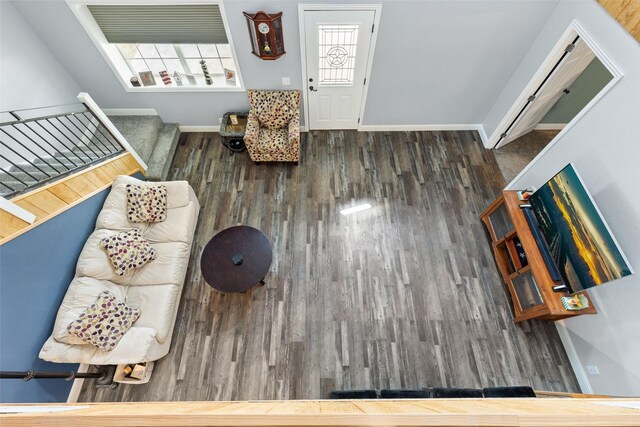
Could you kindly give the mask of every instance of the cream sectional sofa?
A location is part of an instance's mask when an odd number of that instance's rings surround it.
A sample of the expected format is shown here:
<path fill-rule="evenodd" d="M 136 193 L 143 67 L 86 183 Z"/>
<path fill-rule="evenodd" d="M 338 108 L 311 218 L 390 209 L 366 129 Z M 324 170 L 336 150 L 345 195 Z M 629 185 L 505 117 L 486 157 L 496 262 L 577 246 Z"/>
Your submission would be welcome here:
<path fill-rule="evenodd" d="M 153 361 L 161 358 L 168 353 L 189 259 L 199 211 L 199 204 L 194 192 L 186 181 L 162 182 L 147 183 L 128 176 L 121 176 L 116 179 L 97 219 L 96 228 L 85 244 L 77 263 L 76 274 L 69 287 L 57 314 L 52 334 L 41 349 L 39 357 L 50 362 L 81 363 L 99 365 L 107 365 Z M 78 317 L 88 307 L 95 302 L 99 294 L 107 289 L 120 300 L 141 309 L 141 315 L 112 351 L 103 351 L 67 333 L 67 325 Z M 104 237 L 138 227 L 157 253 L 157 258 L 137 270 L 129 271 L 123 276 L 116 275 L 108 256 L 98 243 Z M 159 223 L 129 224 L 126 213 L 127 199 L 125 187 L 128 183 L 142 185 L 165 185 L 167 189 L 167 219 Z"/>

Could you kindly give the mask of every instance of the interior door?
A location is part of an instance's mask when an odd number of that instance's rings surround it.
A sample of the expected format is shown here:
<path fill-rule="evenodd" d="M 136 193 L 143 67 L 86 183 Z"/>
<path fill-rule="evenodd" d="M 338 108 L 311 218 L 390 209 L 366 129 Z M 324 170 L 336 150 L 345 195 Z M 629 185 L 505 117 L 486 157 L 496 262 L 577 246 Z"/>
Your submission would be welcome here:
<path fill-rule="evenodd" d="M 366 73 L 375 15 L 375 10 L 304 10 L 307 96 L 309 119 L 309 129 L 357 129 L 364 91 Z"/>
<path fill-rule="evenodd" d="M 566 57 L 549 77 L 540 90 L 535 98 L 507 133 L 507 137 L 502 140 L 498 148 L 532 131 L 540 122 L 547 113 L 563 95 L 563 91 L 571 85 L 595 57 L 595 54 L 581 38 L 577 40 L 574 48 Z"/>

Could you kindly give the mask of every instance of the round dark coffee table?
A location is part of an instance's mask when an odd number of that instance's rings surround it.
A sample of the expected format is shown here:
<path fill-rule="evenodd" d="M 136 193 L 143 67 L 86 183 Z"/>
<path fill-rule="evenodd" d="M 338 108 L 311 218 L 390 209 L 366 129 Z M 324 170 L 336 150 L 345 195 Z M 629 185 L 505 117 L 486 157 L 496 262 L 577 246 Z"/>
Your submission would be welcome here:
<path fill-rule="evenodd" d="M 201 270 L 204 278 L 211 287 L 222 292 L 244 292 L 258 284 L 264 285 L 263 279 L 269 270 L 272 259 L 272 248 L 268 239 L 260 230 L 247 226 L 234 226 L 221 231 L 209 241 L 202 252 L 201 261 Z"/>

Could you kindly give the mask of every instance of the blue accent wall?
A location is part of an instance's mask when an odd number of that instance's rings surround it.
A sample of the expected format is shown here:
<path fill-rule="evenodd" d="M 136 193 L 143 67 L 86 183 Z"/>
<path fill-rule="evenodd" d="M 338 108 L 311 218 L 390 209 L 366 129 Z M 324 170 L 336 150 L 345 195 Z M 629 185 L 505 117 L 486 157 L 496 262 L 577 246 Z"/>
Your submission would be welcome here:
<path fill-rule="evenodd" d="M 76 371 L 78 364 L 62 364 L 46 362 L 38 358 L 39 350 L 51 333 L 59 306 L 74 275 L 77 260 L 86 240 L 95 228 L 95 222 L 110 189 L 101 192 L 16 238 L 0 246 L 0 371 L 22 371 L 30 369 L 44 371 Z M 62 380 L 32 380 L 28 381 L 0 379 L 0 402 L 66 402 L 73 382 Z M 136 174 L 139 179 L 143 176 Z"/>

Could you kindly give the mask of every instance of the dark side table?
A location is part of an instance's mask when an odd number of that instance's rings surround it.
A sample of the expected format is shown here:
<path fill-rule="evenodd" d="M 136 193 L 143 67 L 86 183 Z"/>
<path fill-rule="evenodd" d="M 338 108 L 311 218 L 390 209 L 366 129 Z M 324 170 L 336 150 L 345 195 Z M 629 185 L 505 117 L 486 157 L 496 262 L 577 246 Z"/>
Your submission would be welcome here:
<path fill-rule="evenodd" d="M 244 292 L 259 284 L 264 285 L 264 278 L 268 272 L 272 261 L 272 247 L 267 237 L 260 230 L 247 226 L 234 226 L 221 231 L 210 240 L 205 247 L 201 256 L 201 270 L 204 278 L 211 287 L 222 292 Z"/>
<path fill-rule="evenodd" d="M 219 132 L 221 137 L 222 144 L 228 148 L 231 152 L 236 153 L 243 152 L 246 148 L 243 140 L 245 133 L 248 115 L 248 112 L 228 112 L 223 115 L 223 117 Z M 238 122 L 237 124 L 233 124 L 231 120 L 232 115 L 236 115 Z"/>

